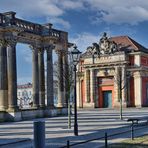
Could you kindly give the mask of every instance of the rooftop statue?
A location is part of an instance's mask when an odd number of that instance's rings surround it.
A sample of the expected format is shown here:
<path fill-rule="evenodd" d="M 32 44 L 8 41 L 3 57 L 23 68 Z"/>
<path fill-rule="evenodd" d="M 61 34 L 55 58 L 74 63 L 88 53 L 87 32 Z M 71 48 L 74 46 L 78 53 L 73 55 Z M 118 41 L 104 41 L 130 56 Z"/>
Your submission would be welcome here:
<path fill-rule="evenodd" d="M 113 41 L 112 41 L 107 37 L 107 33 L 105 31 L 102 37 L 99 41 L 99 43 L 93 43 L 91 47 L 90 45 L 87 49 L 87 52 L 91 52 L 91 54 L 97 54 L 99 57 L 101 53 L 102 54 L 112 54 L 117 51 L 117 44 Z"/>

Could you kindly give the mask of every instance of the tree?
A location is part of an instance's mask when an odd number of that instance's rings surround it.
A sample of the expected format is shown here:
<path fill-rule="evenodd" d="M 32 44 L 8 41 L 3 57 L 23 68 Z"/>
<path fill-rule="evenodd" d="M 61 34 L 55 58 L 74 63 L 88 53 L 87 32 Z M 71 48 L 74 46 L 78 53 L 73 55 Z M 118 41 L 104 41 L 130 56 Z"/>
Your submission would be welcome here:
<path fill-rule="evenodd" d="M 68 128 L 71 128 L 71 104 L 72 100 L 70 100 L 72 93 L 70 92 L 74 92 L 71 90 L 73 90 L 74 84 L 73 68 L 73 64 L 71 63 L 70 56 L 69 57 L 69 64 L 67 65 L 63 64 L 63 66 L 64 67 L 69 66 L 67 67 L 68 69 L 68 73 L 64 72 L 65 69 L 63 68 L 63 75 L 63 79 L 66 79 L 67 81 L 67 82 L 64 86 L 65 89 L 66 87 L 67 92 L 65 91 L 66 98 L 66 102 L 68 109 Z M 53 65 L 54 65 L 53 67 L 54 79 L 56 82 L 59 78 L 58 67 L 58 63 L 56 60 Z M 58 83 L 55 84 L 58 86 Z"/>

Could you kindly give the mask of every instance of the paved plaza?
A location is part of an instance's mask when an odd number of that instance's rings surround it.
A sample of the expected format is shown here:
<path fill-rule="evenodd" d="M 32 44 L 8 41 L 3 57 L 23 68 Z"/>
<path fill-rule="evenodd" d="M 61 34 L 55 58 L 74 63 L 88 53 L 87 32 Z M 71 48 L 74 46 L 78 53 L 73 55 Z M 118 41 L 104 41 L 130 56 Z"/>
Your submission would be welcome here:
<path fill-rule="evenodd" d="M 67 140 L 71 140 L 70 141 L 71 144 L 77 142 L 84 141 L 89 139 L 98 138 L 104 136 L 105 131 L 109 134 L 112 134 L 120 132 L 127 130 L 130 130 L 130 127 L 127 125 L 131 125 L 125 120 L 130 117 L 148 116 L 148 108 L 138 109 L 133 108 L 129 108 L 125 110 L 123 110 L 123 114 L 124 120 L 121 121 L 119 118 L 119 110 L 107 109 L 92 109 L 78 110 L 78 120 L 79 132 L 79 136 L 74 136 L 73 131 L 73 114 L 72 117 L 72 128 L 68 130 L 68 120 L 67 116 L 61 117 L 56 117 L 40 119 L 35 119 L 38 120 L 45 120 L 46 126 L 46 147 L 60 147 L 66 145 Z M 32 147 L 33 143 L 33 122 L 36 120 L 31 120 L 33 121 L 10 122 L 0 123 L 0 147 L 3 148 L 9 148 L 13 146 L 13 147 L 18 148 L 27 148 Z M 75 146 L 73 147 L 90 147 L 90 146 L 95 148 L 100 147 L 104 145 L 104 140 L 98 140 L 100 141 L 95 141 L 86 143 L 86 144 Z M 126 138 L 130 137 L 130 133 L 126 134 L 125 134 L 114 137 L 114 139 L 110 140 L 109 139 L 109 143 L 116 142 L 118 142 Z M 146 127 L 145 129 L 139 131 L 139 132 L 135 133 L 135 135 L 139 135 L 148 134 L 148 131 Z"/>

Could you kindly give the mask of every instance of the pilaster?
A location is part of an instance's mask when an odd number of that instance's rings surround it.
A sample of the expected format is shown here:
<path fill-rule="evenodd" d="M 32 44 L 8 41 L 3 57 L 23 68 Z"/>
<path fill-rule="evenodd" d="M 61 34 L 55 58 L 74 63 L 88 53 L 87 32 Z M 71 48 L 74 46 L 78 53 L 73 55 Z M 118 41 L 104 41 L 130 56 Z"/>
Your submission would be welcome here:
<path fill-rule="evenodd" d="M 140 72 L 135 72 L 134 75 L 134 88 L 135 96 L 134 94 L 135 98 L 135 106 L 138 107 L 142 107 L 142 78 Z"/>
<path fill-rule="evenodd" d="M 122 68 L 122 95 L 123 105 L 126 106 L 127 106 L 127 85 L 126 72 L 126 68 L 124 65 Z"/>
<path fill-rule="evenodd" d="M 90 102 L 92 107 L 94 107 L 95 95 L 95 79 L 96 79 L 95 75 L 95 71 L 96 70 L 92 69 L 90 71 Z"/>
<path fill-rule="evenodd" d="M 85 103 L 89 103 L 90 101 L 90 72 L 87 68 L 84 73 L 85 85 L 85 95 L 86 93 L 85 98 Z"/>

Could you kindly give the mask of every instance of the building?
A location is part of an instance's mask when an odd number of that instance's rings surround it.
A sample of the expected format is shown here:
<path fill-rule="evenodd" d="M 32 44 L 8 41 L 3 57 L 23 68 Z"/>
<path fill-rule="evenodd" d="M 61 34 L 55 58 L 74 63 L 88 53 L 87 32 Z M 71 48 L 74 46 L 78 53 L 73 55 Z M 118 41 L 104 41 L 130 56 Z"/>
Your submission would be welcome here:
<path fill-rule="evenodd" d="M 105 32 L 103 36 L 98 43 L 93 43 L 92 46 L 88 47 L 86 51 L 83 55 L 78 65 L 77 78 L 77 102 L 78 107 L 84 107 L 111 108 L 118 107 L 122 104 L 123 107 L 139 107 L 148 106 L 148 49 L 144 47 L 135 41 L 131 38 L 127 36 L 120 36 L 108 38 Z"/>
<path fill-rule="evenodd" d="M 17 96 L 18 100 L 17 98 L 18 106 L 21 108 L 27 108 L 31 106 L 31 102 L 33 101 L 32 98 L 33 91 L 32 90 L 32 84 L 30 83 L 26 83 L 28 84 L 18 85 L 17 88 Z"/>
<path fill-rule="evenodd" d="M 30 83 L 26 83 L 28 84 L 17 85 L 17 101 L 19 108 L 27 108 L 32 107 L 33 98 L 32 97 L 33 93 L 32 84 Z M 54 80 L 54 106 L 58 105 L 57 104 L 58 96 L 58 86 L 57 82 L 58 84 L 57 80 Z M 45 89 L 45 103 L 47 106 L 47 94 Z"/>

